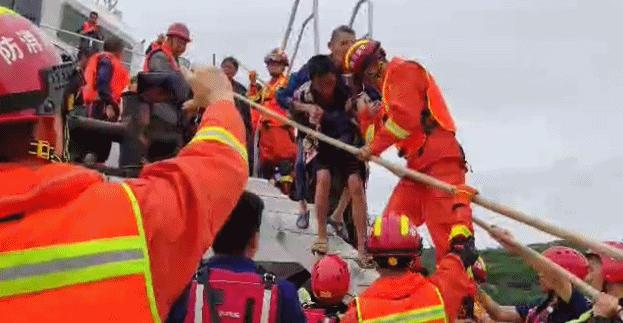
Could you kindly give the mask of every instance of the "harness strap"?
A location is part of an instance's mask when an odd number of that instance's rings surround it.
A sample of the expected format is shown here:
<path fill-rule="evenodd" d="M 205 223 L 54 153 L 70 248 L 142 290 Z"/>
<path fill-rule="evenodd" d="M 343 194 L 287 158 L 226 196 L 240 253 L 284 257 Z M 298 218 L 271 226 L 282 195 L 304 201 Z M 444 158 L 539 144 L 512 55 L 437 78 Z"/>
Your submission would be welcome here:
<path fill-rule="evenodd" d="M 261 323 L 269 323 L 269 319 L 270 311 L 272 296 L 272 289 L 275 284 L 276 280 L 276 276 L 270 273 L 265 273 L 263 277 L 264 287 L 264 294 L 263 296 L 260 320 Z"/>
<path fill-rule="evenodd" d="M 198 282 L 195 293 L 194 315 L 194 323 L 203 323 L 203 303 L 204 285 Z"/>
<path fill-rule="evenodd" d="M 200 279 L 204 279 L 205 284 L 204 291 L 204 295 L 201 299 L 202 303 L 204 296 L 207 300 L 208 305 L 210 313 L 210 318 L 212 323 L 220 323 L 221 321 L 216 307 L 217 303 L 217 295 L 215 290 L 211 288 L 210 289 L 209 278 L 211 272 L 207 267 L 204 272 L 200 274 Z"/>

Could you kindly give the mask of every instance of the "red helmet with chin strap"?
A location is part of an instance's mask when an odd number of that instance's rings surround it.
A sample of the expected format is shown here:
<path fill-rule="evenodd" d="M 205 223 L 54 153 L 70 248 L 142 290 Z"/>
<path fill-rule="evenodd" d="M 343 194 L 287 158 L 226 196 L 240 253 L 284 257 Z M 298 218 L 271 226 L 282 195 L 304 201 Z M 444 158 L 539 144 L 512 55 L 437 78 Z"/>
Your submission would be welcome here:
<path fill-rule="evenodd" d="M 581 279 L 585 278 L 589 271 L 589 265 L 588 261 L 584 255 L 578 251 L 574 249 L 568 247 L 562 246 L 555 246 L 549 248 L 542 253 L 544 256 Z"/>
<path fill-rule="evenodd" d="M 344 58 L 344 67 L 345 73 L 351 73 L 355 76 L 360 76 L 369 65 L 375 61 L 385 58 L 385 52 L 381 46 L 381 43 L 375 40 L 367 39 L 363 39 L 358 41 L 349 48 Z"/>
<path fill-rule="evenodd" d="M 406 215 L 400 215 L 393 212 L 388 215 L 375 218 L 374 224 L 370 232 L 366 247 L 368 252 L 374 256 L 384 256 L 417 257 L 421 254 L 422 246 L 422 237 L 417 233 L 417 228 L 409 219 Z"/>
<path fill-rule="evenodd" d="M 264 61 L 267 64 L 271 62 L 274 62 L 281 63 L 287 66 L 289 63 L 288 57 L 286 53 L 281 49 L 279 48 L 275 48 L 269 53 L 265 56 Z"/>
<path fill-rule="evenodd" d="M 46 38 L 33 23 L 8 8 L 0 7 L 0 72 L 0 116 L 0 127 L 7 124 L 24 123 L 33 123 L 41 125 L 37 132 L 38 140 L 53 143 L 56 139 L 56 134 L 53 129 L 53 122 L 54 118 L 61 107 L 63 90 L 67 80 L 73 69 L 72 63 L 60 65 L 61 59 L 54 46 L 48 42 Z"/>
<path fill-rule="evenodd" d="M 339 304 L 348 292 L 350 284 L 350 274 L 348 265 L 343 259 L 336 255 L 326 255 L 313 266 L 311 274 L 311 279 L 312 291 L 319 303 L 326 305 L 335 305 Z"/>

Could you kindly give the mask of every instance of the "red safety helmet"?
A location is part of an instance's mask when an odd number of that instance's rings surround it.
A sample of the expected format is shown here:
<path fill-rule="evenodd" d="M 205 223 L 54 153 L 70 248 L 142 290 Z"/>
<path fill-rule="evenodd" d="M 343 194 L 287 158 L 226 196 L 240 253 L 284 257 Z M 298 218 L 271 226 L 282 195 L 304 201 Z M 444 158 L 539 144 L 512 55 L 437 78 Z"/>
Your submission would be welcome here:
<path fill-rule="evenodd" d="M 356 76 L 360 76 L 370 64 L 377 60 L 384 59 L 386 54 L 382 48 L 380 42 L 369 39 L 364 39 L 358 41 L 351 46 L 344 57 L 344 69 L 346 73 L 351 73 Z"/>
<path fill-rule="evenodd" d="M 56 133 L 52 130 L 54 119 L 62 101 L 62 88 L 69 75 L 71 68 L 70 64 L 62 65 L 60 56 L 54 47 L 46 39 L 35 25 L 27 19 L 13 11 L 4 7 L 0 7 L 0 37 L 3 41 L 0 57 L 0 128 L 3 124 L 28 122 L 41 124 L 37 139 L 53 143 L 56 139 Z"/>
<path fill-rule="evenodd" d="M 585 278 L 589 271 L 589 265 L 588 261 L 584 255 L 578 251 L 574 249 L 568 247 L 562 246 L 555 246 L 547 249 L 541 254 L 581 279 Z"/>
<path fill-rule="evenodd" d="M 417 226 L 411 223 L 409 219 L 406 215 L 399 215 L 395 213 L 390 213 L 389 215 L 378 217 L 375 220 L 366 245 L 367 251 L 373 256 L 382 256 L 409 257 L 417 258 L 421 254 L 422 248 L 422 239 L 417 230 Z"/>
<path fill-rule="evenodd" d="M 590 251 L 586 254 L 597 255 L 601 259 L 602 267 L 602 274 L 605 282 L 610 283 L 623 283 L 623 261 L 619 261 L 607 255 L 601 254 L 594 252 Z M 608 245 L 618 249 L 623 250 L 623 242 L 611 241 L 603 242 Z"/>
<path fill-rule="evenodd" d="M 289 65 L 289 62 L 287 54 L 281 49 L 279 48 L 275 48 L 269 53 L 265 56 L 264 61 L 267 64 L 271 62 L 284 63 L 286 66 Z"/>
<path fill-rule="evenodd" d="M 188 28 L 185 24 L 181 23 L 173 23 L 168 29 L 167 34 L 166 32 L 167 37 L 176 37 L 184 40 L 187 42 L 191 42 L 190 33 L 189 29 Z"/>
<path fill-rule="evenodd" d="M 312 291 L 319 303 L 326 305 L 334 305 L 339 304 L 349 291 L 350 281 L 350 274 L 348 265 L 343 259 L 336 255 L 326 255 L 313 266 L 311 274 L 311 281 Z"/>

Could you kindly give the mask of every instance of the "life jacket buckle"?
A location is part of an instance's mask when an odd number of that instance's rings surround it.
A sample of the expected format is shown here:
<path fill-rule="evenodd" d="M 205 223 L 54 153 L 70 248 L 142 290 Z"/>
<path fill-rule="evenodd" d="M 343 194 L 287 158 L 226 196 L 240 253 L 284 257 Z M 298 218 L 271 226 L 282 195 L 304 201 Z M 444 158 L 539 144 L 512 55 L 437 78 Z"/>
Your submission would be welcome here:
<path fill-rule="evenodd" d="M 46 160 L 51 160 L 51 156 L 54 152 L 54 148 L 52 147 L 51 146 L 49 142 L 41 140 L 37 140 L 30 143 L 30 148 L 28 152 L 30 154 Z"/>
<path fill-rule="evenodd" d="M 274 274 L 270 273 L 266 273 L 263 276 L 264 289 L 269 290 L 276 284 L 276 277 Z"/>

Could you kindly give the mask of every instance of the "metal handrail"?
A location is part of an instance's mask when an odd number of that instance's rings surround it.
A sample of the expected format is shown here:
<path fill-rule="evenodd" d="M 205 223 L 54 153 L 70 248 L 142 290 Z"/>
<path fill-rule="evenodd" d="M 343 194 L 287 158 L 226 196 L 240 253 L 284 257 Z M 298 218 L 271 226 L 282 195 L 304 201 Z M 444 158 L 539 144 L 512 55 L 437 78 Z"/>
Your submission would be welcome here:
<path fill-rule="evenodd" d="M 319 0 L 313 0 L 313 6 L 314 28 L 314 43 L 315 53 L 317 56 L 320 52 L 320 48 L 319 27 Z"/>
<path fill-rule="evenodd" d="M 314 18 L 314 14 L 310 14 L 304 21 L 302 24 L 295 47 L 294 51 L 291 58 L 291 62 L 287 70 L 286 75 L 290 75 L 292 69 L 294 64 L 294 62 L 298 53 L 302 39 L 305 29 L 308 23 Z"/>
<path fill-rule="evenodd" d="M 45 24 L 41 23 L 39 27 L 55 31 L 78 37 L 84 39 L 86 39 L 99 44 L 103 44 L 105 42 L 99 39 L 87 36 L 74 32 L 58 28 Z M 132 54 L 144 57 L 146 56 L 145 54 L 141 52 L 137 52 L 130 49 L 124 48 L 123 50 L 128 52 Z"/>
<path fill-rule="evenodd" d="M 285 50 L 287 46 L 288 42 L 292 29 L 298 8 L 299 6 L 300 0 L 295 0 L 289 19 L 289 20 L 284 37 L 283 41 L 282 39 L 281 49 L 285 51 Z"/>
<path fill-rule="evenodd" d="M 353 27 L 356 18 L 362 5 L 367 2 L 368 8 L 368 30 L 367 34 L 365 34 L 364 38 L 370 37 L 371 38 L 372 37 L 373 25 L 373 5 L 371 0 L 359 0 L 356 4 L 351 15 L 349 22 L 349 27 Z"/>

